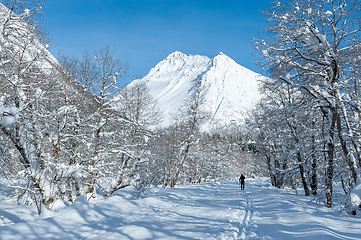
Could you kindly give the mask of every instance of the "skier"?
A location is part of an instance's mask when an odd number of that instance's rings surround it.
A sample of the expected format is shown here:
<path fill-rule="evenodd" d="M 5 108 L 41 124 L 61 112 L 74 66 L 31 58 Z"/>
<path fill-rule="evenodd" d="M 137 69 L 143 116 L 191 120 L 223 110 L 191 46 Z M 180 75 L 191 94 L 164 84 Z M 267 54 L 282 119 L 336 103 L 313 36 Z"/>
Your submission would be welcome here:
<path fill-rule="evenodd" d="M 245 178 L 243 174 L 242 173 L 239 179 L 239 181 L 241 185 L 241 190 L 244 190 L 244 184 Z"/>

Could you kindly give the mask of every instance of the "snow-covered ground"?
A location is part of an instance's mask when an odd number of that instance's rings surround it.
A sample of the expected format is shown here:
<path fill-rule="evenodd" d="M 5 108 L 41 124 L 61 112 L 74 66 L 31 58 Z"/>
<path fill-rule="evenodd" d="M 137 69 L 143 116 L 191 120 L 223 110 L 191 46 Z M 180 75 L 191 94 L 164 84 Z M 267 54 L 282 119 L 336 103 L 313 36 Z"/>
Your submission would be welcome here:
<path fill-rule="evenodd" d="M 246 184 L 246 191 L 240 191 L 238 183 L 234 181 L 209 183 L 197 185 L 182 186 L 172 189 L 155 188 L 145 197 L 138 199 L 132 198 L 131 189 L 120 191 L 114 196 L 105 200 L 88 203 L 84 197 L 79 197 L 73 205 L 61 208 L 54 212 L 47 212 L 38 218 L 35 207 L 23 206 L 19 205 L 5 197 L 1 197 L 0 212 L 0 239 L 295 239 L 361 239 L 361 219 L 343 214 L 338 208 L 328 209 L 313 202 L 312 198 L 296 195 L 294 191 L 276 189 L 271 186 L 268 179 L 247 179 Z"/>

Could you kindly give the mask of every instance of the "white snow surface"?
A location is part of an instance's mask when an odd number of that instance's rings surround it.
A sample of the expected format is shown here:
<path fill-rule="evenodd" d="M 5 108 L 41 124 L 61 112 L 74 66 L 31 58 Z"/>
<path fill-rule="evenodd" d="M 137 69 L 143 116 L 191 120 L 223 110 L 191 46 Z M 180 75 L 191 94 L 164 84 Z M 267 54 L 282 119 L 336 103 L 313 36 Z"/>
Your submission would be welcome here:
<path fill-rule="evenodd" d="M 59 206 L 56 211 L 46 211 L 41 216 L 37 216 L 35 207 L 19 205 L 2 195 L 0 207 L 0 239 L 132 239 L 301 239 L 361 239 L 361 219 L 344 214 L 336 207 L 329 209 L 313 202 L 311 197 L 296 195 L 294 191 L 273 188 L 267 178 L 258 179 L 246 179 L 246 191 L 241 191 L 236 181 L 216 182 L 182 186 L 171 189 L 156 188 L 150 190 L 146 197 L 136 199 L 132 198 L 132 189 L 128 188 L 119 191 L 113 196 L 105 200 L 87 201 L 85 196 L 81 196 L 70 206 L 64 206 L 60 203 L 54 204 Z"/>
<path fill-rule="evenodd" d="M 207 123 L 206 130 L 216 125 L 224 125 L 232 122 L 239 123 L 243 122 L 249 110 L 253 109 L 260 98 L 260 94 L 258 90 L 258 82 L 263 76 L 245 68 L 238 64 L 229 57 L 222 53 L 211 59 L 205 56 L 195 55 L 187 55 L 180 52 L 176 51 L 155 66 L 141 81 L 146 81 L 151 94 L 158 103 L 158 107 L 164 115 L 164 119 L 160 126 L 165 127 L 173 123 L 174 117 L 184 103 L 184 101 L 191 92 L 195 82 L 201 81 L 202 94 L 204 102 L 202 105 L 201 110 L 210 114 L 211 120 Z"/>

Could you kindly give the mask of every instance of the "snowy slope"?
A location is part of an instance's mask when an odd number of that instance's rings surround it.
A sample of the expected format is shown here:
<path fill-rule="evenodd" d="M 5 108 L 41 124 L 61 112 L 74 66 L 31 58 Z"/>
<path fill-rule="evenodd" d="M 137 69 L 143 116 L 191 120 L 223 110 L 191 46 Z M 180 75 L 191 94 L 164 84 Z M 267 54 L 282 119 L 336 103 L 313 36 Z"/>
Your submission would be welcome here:
<path fill-rule="evenodd" d="M 43 69 L 48 69 L 50 72 L 54 68 L 59 66 L 57 59 L 48 51 L 46 47 L 42 45 L 35 34 L 31 31 L 32 27 L 22 20 L 21 21 L 21 17 L 15 16 L 13 14 L 10 10 L 1 3 L 0 4 L 0 29 L 5 37 L 0 38 L 1 47 L 12 49 L 13 53 L 17 52 L 21 52 L 23 58 L 25 58 L 24 62 L 28 61 L 32 61 L 36 58 L 37 59 L 35 63 L 37 66 Z M 1 58 L 0 64 L 4 64 L 8 59 Z"/>
<path fill-rule="evenodd" d="M 84 88 L 75 78 L 65 77 L 63 68 L 59 62 L 48 50 L 48 43 L 44 46 L 33 31 L 33 27 L 26 23 L 21 16 L 17 16 L 5 6 L 0 2 L 0 30 L 2 33 L 0 36 L 0 51 L 3 56 L 0 59 L 0 65 L 5 66 L 11 64 L 12 61 L 16 62 L 21 61 L 22 72 L 30 70 L 24 66 L 36 68 L 43 74 L 46 74 L 48 79 L 46 84 L 42 85 L 40 91 L 48 92 L 57 85 L 68 89 L 68 91 L 72 91 L 74 95 L 85 95 L 90 102 L 88 106 L 89 108 L 95 103 L 94 94 Z M 26 9 L 22 14 L 26 15 L 28 10 Z M 20 82 L 13 81 L 17 84 Z M 1 80 L 0 84 L 4 84 Z"/>
<path fill-rule="evenodd" d="M 202 84 L 205 91 L 204 95 L 205 97 L 205 110 L 210 112 L 212 115 L 212 122 L 221 124 L 233 122 L 240 123 L 245 118 L 248 111 L 252 109 L 258 101 L 260 97 L 258 90 L 258 80 L 263 77 L 241 66 L 227 56 L 221 53 L 219 55 L 212 59 L 212 65 L 202 78 Z"/>
<path fill-rule="evenodd" d="M 114 196 L 105 200 L 92 203 L 87 202 L 85 196 L 79 197 L 73 205 L 61 208 L 56 212 L 46 212 L 43 216 L 37 217 L 35 208 L 13 204 L 1 198 L 0 211 L 0 239 L 132 239 L 271 239 L 308 239 L 312 240 L 331 239 L 361 239 L 361 219 L 342 214 L 337 207 L 329 209 L 312 202 L 312 198 L 296 195 L 294 191 L 288 190 L 282 190 L 272 187 L 268 179 L 246 179 L 246 191 L 240 191 L 237 181 L 207 183 L 196 185 L 181 186 L 172 189 L 154 188 L 145 198 L 135 199 L 131 197 L 132 190 L 128 188 L 117 192 Z"/>
<path fill-rule="evenodd" d="M 201 81 L 202 94 L 204 103 L 201 108 L 210 115 L 211 119 L 210 124 L 226 124 L 232 122 L 241 123 L 244 119 L 248 111 L 254 107 L 260 97 L 258 90 L 258 81 L 262 76 L 247 69 L 241 66 L 224 54 L 222 53 L 211 59 L 205 56 L 193 55 L 186 55 L 180 52 L 174 52 L 165 59 L 156 65 L 142 80 L 147 82 L 151 94 L 158 102 L 159 109 L 164 113 L 164 120 L 160 126 L 169 126 L 173 121 L 172 116 L 177 113 L 180 108 L 191 91 L 196 81 Z"/>

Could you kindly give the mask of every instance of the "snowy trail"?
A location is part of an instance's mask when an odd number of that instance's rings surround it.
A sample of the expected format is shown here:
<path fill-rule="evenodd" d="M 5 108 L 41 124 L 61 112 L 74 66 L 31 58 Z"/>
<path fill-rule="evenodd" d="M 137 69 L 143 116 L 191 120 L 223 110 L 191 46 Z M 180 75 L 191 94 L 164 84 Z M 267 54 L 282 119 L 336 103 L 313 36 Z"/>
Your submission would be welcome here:
<path fill-rule="evenodd" d="M 255 210 L 254 203 L 250 196 L 248 195 L 250 194 L 245 191 L 241 191 L 241 193 L 243 201 L 240 202 L 245 204 L 244 209 L 245 213 L 240 227 L 241 232 L 240 239 L 244 239 L 252 237 L 253 238 L 257 236 L 255 232 L 254 231 L 256 227 L 256 223 L 258 222 L 259 216 L 258 212 Z"/>
<path fill-rule="evenodd" d="M 108 199 L 91 203 L 87 202 L 85 197 L 80 196 L 73 205 L 65 207 L 55 212 L 47 212 L 42 216 L 36 218 L 36 209 L 26 206 L 17 205 L 1 197 L 0 212 L 0 239 L 128 239 L 132 240 L 141 239 L 270 239 L 361 239 L 361 219 L 343 215 L 337 208 L 329 209 L 311 202 L 311 198 L 297 195 L 294 191 L 274 189 L 267 179 L 247 179 L 246 184 L 246 191 L 241 191 L 236 181 L 208 183 L 196 185 L 182 186 L 172 189 L 155 188 L 146 198 L 136 199 L 131 198 L 132 189 L 125 189 Z"/>
<path fill-rule="evenodd" d="M 228 232 L 222 234 L 217 238 L 222 239 L 253 239 L 258 237 L 255 231 L 259 217 L 259 215 L 254 206 L 254 202 L 250 195 L 250 193 L 245 190 L 240 190 L 238 186 L 239 196 L 239 208 L 235 217 L 235 218 L 230 220 L 231 224 L 230 229 Z"/>

